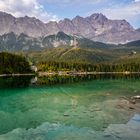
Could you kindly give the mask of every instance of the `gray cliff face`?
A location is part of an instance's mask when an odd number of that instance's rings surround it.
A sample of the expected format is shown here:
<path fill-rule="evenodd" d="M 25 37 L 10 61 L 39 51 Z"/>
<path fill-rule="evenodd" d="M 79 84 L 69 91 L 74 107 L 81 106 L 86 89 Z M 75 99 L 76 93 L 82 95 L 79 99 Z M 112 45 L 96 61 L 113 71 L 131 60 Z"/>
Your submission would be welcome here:
<path fill-rule="evenodd" d="M 9 32 L 11 33 L 5 34 L 0 36 L 0 51 L 5 51 L 14 52 L 23 51 L 27 52 L 32 51 L 38 51 L 42 50 L 46 48 L 54 48 L 62 46 L 64 47 L 69 46 L 69 47 L 73 47 L 77 46 L 75 44 L 77 43 L 82 44 L 86 41 L 87 42 L 89 42 L 89 40 L 87 39 L 81 38 L 70 36 L 66 34 L 63 32 L 58 32 L 57 34 L 41 37 L 36 38 L 30 37 L 23 33 L 22 33 L 19 35 L 18 35 L 13 32 Z M 90 42 L 93 44 L 93 41 L 91 41 Z"/>
<path fill-rule="evenodd" d="M 0 35 L 2 35 L 6 33 L 13 32 L 19 35 L 19 34 L 23 33 L 28 35 L 29 36 L 34 37 L 38 37 L 56 34 L 59 32 L 63 32 L 69 35 L 75 35 L 82 36 L 89 39 L 96 41 L 98 41 L 108 43 L 123 43 L 140 39 L 140 29 L 135 30 L 126 20 L 111 20 L 106 17 L 102 14 L 95 13 L 90 16 L 85 18 L 78 16 L 77 16 L 71 20 L 67 18 L 58 22 L 52 22 L 46 23 L 46 24 L 37 19 L 33 17 L 27 17 L 27 16 L 19 18 L 15 18 L 15 17 L 9 14 L 2 12 L 0 12 Z"/>
<path fill-rule="evenodd" d="M 21 34 L 22 33 L 27 34 L 27 35 L 36 37 L 45 35 L 46 33 L 46 27 L 44 23 L 37 19 L 33 17 L 29 17 L 27 16 L 19 18 L 16 18 L 9 14 L 2 12 L 0 12 L 0 34 L 2 35 L 6 33 L 13 32 L 17 34 Z"/>
<path fill-rule="evenodd" d="M 44 23 L 39 20 L 35 18 L 31 18 L 26 16 L 25 17 L 17 18 L 15 22 L 15 26 L 13 32 L 17 33 L 18 34 L 22 33 L 27 34 L 27 35 L 36 37 L 45 35 L 46 31 L 46 27 Z"/>
<path fill-rule="evenodd" d="M 140 33 L 140 29 L 139 27 L 136 31 Z"/>
<path fill-rule="evenodd" d="M 1 35 L 7 33 L 11 32 L 11 30 L 14 25 L 14 21 L 17 19 L 15 18 L 11 15 L 6 13 L 0 12 L 0 33 Z"/>
<path fill-rule="evenodd" d="M 44 35 L 50 35 L 57 34 L 60 30 L 60 29 L 57 22 L 52 22 L 52 21 L 46 24 L 46 34 Z"/>

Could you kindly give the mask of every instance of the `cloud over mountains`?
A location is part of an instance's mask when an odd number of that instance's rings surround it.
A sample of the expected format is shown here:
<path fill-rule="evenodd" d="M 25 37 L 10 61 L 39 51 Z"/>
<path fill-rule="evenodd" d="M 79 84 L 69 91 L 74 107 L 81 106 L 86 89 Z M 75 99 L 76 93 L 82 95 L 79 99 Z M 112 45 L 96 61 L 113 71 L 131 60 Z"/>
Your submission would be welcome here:
<path fill-rule="evenodd" d="M 53 20 L 57 20 L 57 16 L 52 14 L 52 13 L 47 12 L 43 5 L 38 2 L 40 1 L 36 0 L 5 0 L 7 1 L 3 0 L 0 0 L 0 10 L 6 12 L 10 13 L 15 16 L 18 17 L 24 16 L 27 15 L 33 17 L 39 18 L 41 20 L 47 22 L 45 21 Z"/>
<path fill-rule="evenodd" d="M 47 22 L 51 20 L 53 21 L 57 21 L 66 17 L 69 18 L 75 17 L 77 15 L 83 16 L 87 16 L 93 13 L 102 13 L 108 17 L 112 19 L 125 19 L 131 23 L 136 28 L 140 27 L 140 0 L 90 0 L 60 0 L 11 0 L 0 0 L 0 11 L 3 11 L 11 14 L 17 17 L 22 17 L 26 15 L 33 17 L 35 17 L 45 22 Z"/>

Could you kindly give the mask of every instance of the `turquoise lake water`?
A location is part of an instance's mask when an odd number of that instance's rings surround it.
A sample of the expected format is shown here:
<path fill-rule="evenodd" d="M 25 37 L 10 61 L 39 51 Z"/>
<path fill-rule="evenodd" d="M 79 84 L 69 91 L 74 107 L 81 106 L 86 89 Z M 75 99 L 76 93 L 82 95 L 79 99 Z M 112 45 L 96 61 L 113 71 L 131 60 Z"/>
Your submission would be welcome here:
<path fill-rule="evenodd" d="M 63 77 L 59 77 L 53 76 L 55 77 L 36 78 L 38 77 L 14 77 L 0 78 L 0 140 L 119 140 L 117 139 L 126 140 L 140 140 L 140 135 L 139 137 L 140 129 L 140 101 L 136 99 L 135 103 L 131 103 L 131 97 L 138 95 L 140 95 L 140 80 L 139 76 L 118 76 L 120 77 L 112 76 L 87 76 Z"/>

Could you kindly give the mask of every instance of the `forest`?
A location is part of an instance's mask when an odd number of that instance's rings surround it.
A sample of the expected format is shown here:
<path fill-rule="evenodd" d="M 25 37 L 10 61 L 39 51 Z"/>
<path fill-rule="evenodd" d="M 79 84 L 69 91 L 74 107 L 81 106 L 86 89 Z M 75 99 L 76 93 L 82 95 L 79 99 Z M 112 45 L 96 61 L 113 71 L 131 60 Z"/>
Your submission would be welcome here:
<path fill-rule="evenodd" d="M 69 71 L 86 72 L 127 72 L 125 71 L 132 72 L 140 72 L 140 64 L 138 63 L 115 63 L 117 64 L 107 63 L 92 64 L 84 63 L 78 63 L 62 62 L 55 62 L 50 61 L 46 62 L 40 62 L 37 64 L 38 70 L 39 71 L 56 71 L 54 72 L 63 71 Z"/>
<path fill-rule="evenodd" d="M 27 61 L 25 57 L 18 55 L 13 54 L 5 52 L 1 52 L 0 55 L 0 74 L 21 74 L 30 73 L 32 72 L 30 68 L 29 62 Z"/>
<path fill-rule="evenodd" d="M 140 72 L 140 66 L 139 61 L 133 62 L 135 61 L 125 63 L 124 61 L 122 62 L 115 63 L 111 62 L 93 63 L 81 62 L 83 61 L 77 62 L 78 61 L 74 62 L 68 61 L 69 62 L 57 61 L 38 61 L 40 62 L 35 62 L 35 64 L 37 67 L 38 71 L 45 72 L 61 72 L 59 71 L 68 72 L 127 72 Z M 11 53 L 2 52 L 1 54 L 0 52 L 0 74 L 19 74 L 32 73 L 31 67 L 27 59 L 27 57 L 20 55 L 11 54 Z"/>

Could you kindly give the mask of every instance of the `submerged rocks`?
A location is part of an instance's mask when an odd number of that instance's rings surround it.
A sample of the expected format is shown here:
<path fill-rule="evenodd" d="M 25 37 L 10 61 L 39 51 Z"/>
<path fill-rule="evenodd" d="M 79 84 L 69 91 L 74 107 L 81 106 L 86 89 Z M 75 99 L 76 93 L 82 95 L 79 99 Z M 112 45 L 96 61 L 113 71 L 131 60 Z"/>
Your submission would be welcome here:
<path fill-rule="evenodd" d="M 127 97 L 121 97 L 121 99 L 119 100 L 117 105 L 115 106 L 119 109 L 128 109 L 132 110 L 140 108 L 139 107 L 138 100 L 140 100 L 140 95 L 136 95 L 138 96 L 133 96 L 129 98 Z"/>
<path fill-rule="evenodd" d="M 67 117 L 70 115 L 65 113 L 63 114 L 66 118 Z"/>
<path fill-rule="evenodd" d="M 129 110 L 130 108 L 131 110 L 136 108 L 132 107 L 134 106 L 129 106 Z"/>
<path fill-rule="evenodd" d="M 101 111 L 102 111 L 102 109 L 97 107 L 98 108 L 93 108 L 89 110 L 90 112 Z M 87 112 L 82 112 L 85 113 Z"/>
<path fill-rule="evenodd" d="M 122 100 L 118 101 L 118 103 L 116 107 L 122 109 L 126 107 L 128 107 L 129 103 L 129 101 L 125 99 L 120 99 Z"/>
<path fill-rule="evenodd" d="M 134 99 L 133 99 L 129 101 L 131 102 L 129 103 L 136 104 L 136 100 Z"/>
<path fill-rule="evenodd" d="M 127 100 L 122 99 L 122 100 L 119 101 L 117 105 L 117 108 L 122 109 L 135 109 L 135 108 L 134 104 Z"/>
<path fill-rule="evenodd" d="M 140 99 L 140 95 L 135 96 L 131 97 L 131 99 Z"/>

